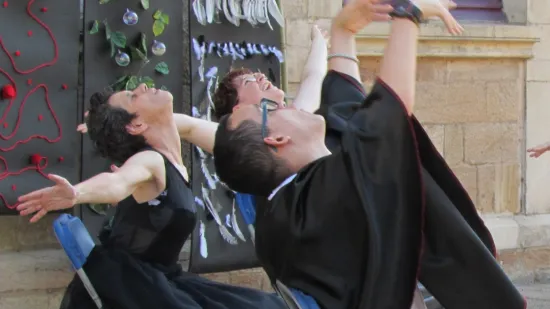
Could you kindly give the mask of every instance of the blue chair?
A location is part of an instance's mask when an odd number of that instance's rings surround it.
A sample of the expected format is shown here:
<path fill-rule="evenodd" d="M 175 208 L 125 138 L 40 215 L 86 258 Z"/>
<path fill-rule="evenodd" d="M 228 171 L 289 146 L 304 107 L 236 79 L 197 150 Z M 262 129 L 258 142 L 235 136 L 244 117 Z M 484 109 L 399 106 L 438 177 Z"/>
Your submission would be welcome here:
<path fill-rule="evenodd" d="M 68 214 L 62 214 L 53 223 L 54 232 L 58 240 L 68 257 L 77 274 L 80 278 L 89 294 L 99 309 L 103 309 L 103 304 L 96 291 L 93 287 L 88 277 L 82 268 L 95 245 L 94 241 L 86 228 L 79 218 Z"/>

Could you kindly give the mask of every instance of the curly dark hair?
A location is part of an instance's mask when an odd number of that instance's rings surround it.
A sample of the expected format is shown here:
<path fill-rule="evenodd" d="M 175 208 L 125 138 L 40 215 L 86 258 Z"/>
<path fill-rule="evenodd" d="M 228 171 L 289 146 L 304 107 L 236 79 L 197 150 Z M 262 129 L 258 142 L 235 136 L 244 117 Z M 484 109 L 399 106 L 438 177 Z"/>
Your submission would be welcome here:
<path fill-rule="evenodd" d="M 239 124 L 239 126 L 233 130 L 229 128 L 229 123 L 230 115 L 226 115 L 221 118 L 215 138 L 215 144 L 213 149 L 215 170 L 220 179 L 232 189 L 239 192 L 260 196 L 267 197 L 290 173 L 285 163 L 274 156 L 268 146 L 264 143 L 260 124 L 251 120 L 246 120 Z"/>
<path fill-rule="evenodd" d="M 215 109 L 215 116 L 219 119 L 228 114 L 232 113 L 232 108 L 238 104 L 238 94 L 233 82 L 235 78 L 246 74 L 250 74 L 254 73 L 250 70 L 245 68 L 241 68 L 239 69 L 231 69 L 229 73 L 225 75 L 219 83 L 215 92 L 213 96 L 213 101 Z"/>
<path fill-rule="evenodd" d="M 114 92 L 110 91 L 104 92 L 98 92 L 93 94 L 90 99 L 90 107 L 86 122 L 88 129 L 88 134 L 93 142 L 95 148 L 102 156 L 119 164 L 123 163 L 129 158 L 147 146 L 145 138 L 140 135 L 133 135 L 127 132 L 126 126 L 138 115 L 132 114 L 122 108 L 114 107 L 108 103 Z"/>

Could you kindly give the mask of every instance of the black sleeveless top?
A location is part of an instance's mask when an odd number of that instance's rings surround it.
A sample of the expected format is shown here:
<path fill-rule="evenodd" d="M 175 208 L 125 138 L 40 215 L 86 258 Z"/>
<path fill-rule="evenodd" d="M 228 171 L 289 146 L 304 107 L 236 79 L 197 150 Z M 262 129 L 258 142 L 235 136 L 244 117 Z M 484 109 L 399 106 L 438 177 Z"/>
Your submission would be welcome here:
<path fill-rule="evenodd" d="M 109 225 L 110 231 L 100 237 L 105 247 L 114 247 L 125 250 L 145 261 L 166 266 L 176 265 L 179 255 L 184 244 L 194 229 L 197 220 L 194 199 L 189 184 L 183 177 L 179 171 L 162 153 L 166 172 L 166 186 L 164 191 L 156 198 L 144 203 L 138 203 L 132 195 L 120 202 L 116 207 L 116 212 Z"/>

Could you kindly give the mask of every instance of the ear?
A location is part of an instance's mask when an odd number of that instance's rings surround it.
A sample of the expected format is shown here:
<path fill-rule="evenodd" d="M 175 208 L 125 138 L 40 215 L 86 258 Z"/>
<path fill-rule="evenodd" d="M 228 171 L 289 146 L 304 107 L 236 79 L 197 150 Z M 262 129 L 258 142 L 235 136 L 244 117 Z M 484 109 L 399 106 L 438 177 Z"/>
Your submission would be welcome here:
<path fill-rule="evenodd" d="M 282 147 L 289 143 L 291 139 L 290 136 L 277 135 L 275 136 L 271 136 L 264 138 L 264 143 L 268 145 L 273 147 L 278 148 Z"/>
<path fill-rule="evenodd" d="M 137 119 L 134 119 L 131 123 L 126 126 L 127 131 L 132 135 L 139 135 L 141 134 L 148 128 L 146 124 L 142 122 Z"/>

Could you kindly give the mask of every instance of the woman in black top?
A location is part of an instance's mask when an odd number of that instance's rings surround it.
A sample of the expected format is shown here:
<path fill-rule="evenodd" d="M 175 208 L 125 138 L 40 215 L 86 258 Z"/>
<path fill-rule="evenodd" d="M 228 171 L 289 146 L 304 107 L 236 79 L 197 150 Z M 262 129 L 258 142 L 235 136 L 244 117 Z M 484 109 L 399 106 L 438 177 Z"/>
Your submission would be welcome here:
<path fill-rule="evenodd" d="M 100 236 L 102 244 L 92 251 L 84 268 L 106 308 L 127 309 L 177 309 L 202 308 L 225 309 L 285 308 L 284 303 L 278 296 L 260 291 L 217 283 L 183 271 L 177 263 L 183 244 L 192 232 L 196 222 L 195 205 L 186 170 L 182 162 L 180 137 L 172 112 L 172 95 L 168 92 L 147 87 L 142 84 L 133 91 L 124 91 L 116 93 L 99 93 L 92 96 L 87 124 L 90 137 L 101 154 L 115 162 L 123 163 L 120 168 L 111 173 L 102 173 L 74 186 L 60 176 L 48 175 L 56 185 L 33 192 L 21 197 L 18 209 L 22 215 L 35 213 L 30 222 L 36 222 L 49 211 L 68 208 L 81 203 L 104 203 L 117 204 L 116 213 L 109 229 Z M 76 275 L 65 294 L 61 308 L 91 309 L 96 307 Z"/>

